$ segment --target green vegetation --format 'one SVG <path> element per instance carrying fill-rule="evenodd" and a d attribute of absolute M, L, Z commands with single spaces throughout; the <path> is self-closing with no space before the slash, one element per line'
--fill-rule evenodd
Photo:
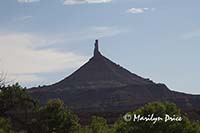
<path fill-rule="evenodd" d="M 9 121 L 5 119 L 0 117 L 0 133 L 4 133 L 8 132 L 10 128 L 10 124 Z"/>
<path fill-rule="evenodd" d="M 37 107 L 37 103 L 33 100 L 31 98 L 28 94 L 25 88 L 23 88 L 18 84 L 13 84 L 15 85 L 4 87 L 6 86 L 1 87 L 0 98 L 0 108 L 1 106 L 0 113 L 0 117 L 4 117 L 10 120 L 11 124 L 11 128 L 18 129 L 22 129 L 29 130 L 32 125 L 31 120 L 32 115 L 29 114 L 34 113 Z"/>
<path fill-rule="evenodd" d="M 155 118 L 159 116 L 164 118 L 167 113 L 170 116 L 176 115 L 177 117 L 181 117 L 184 119 L 181 121 L 176 121 L 170 122 L 158 121 L 154 123 L 151 121 L 145 122 L 141 121 L 137 122 L 131 121 L 127 122 L 121 117 L 112 125 L 107 124 L 107 121 L 103 118 L 95 116 L 92 117 L 90 123 L 86 126 L 82 126 L 79 124 L 79 120 L 77 116 L 70 111 L 64 104 L 61 100 L 57 99 L 50 100 L 46 105 L 41 106 L 34 100 L 30 97 L 26 89 L 27 88 L 23 88 L 18 84 L 13 84 L 15 85 L 4 87 L 6 86 L 0 86 L 0 133 L 200 133 L 200 122 L 192 122 L 186 117 L 181 114 L 180 109 L 177 108 L 175 104 L 166 102 L 156 102 L 150 103 L 141 108 L 129 113 L 132 117 L 135 114 L 143 116 L 147 116 L 150 114 L 155 114 Z"/>
<path fill-rule="evenodd" d="M 150 103 L 141 108 L 136 110 L 136 111 L 128 113 L 131 114 L 133 116 L 134 114 L 138 114 L 142 116 L 147 116 L 150 114 L 155 114 L 154 118 L 155 117 L 156 118 L 160 116 L 161 118 L 165 118 L 166 113 L 167 114 L 170 116 L 176 115 L 178 117 L 182 117 L 182 121 L 171 121 L 165 122 L 164 120 L 162 121 L 158 121 L 155 123 L 154 123 L 151 121 L 145 122 L 141 121 L 137 122 L 129 121 L 131 122 L 126 122 L 122 119 L 118 120 L 115 124 L 115 131 L 118 133 L 163 133 L 200 133 L 200 131 L 198 127 L 199 124 L 195 123 L 196 124 L 191 123 L 188 118 L 182 115 L 181 115 L 180 111 L 176 106 L 176 105 L 171 103 L 165 102 L 152 102 L 154 103 Z"/>
<path fill-rule="evenodd" d="M 38 126 L 37 126 L 39 130 L 38 132 L 45 133 L 59 133 L 74 132 L 78 129 L 79 125 L 78 122 L 78 118 L 74 115 L 65 107 L 63 102 L 60 100 L 56 99 L 54 100 L 49 100 L 49 102 L 45 106 L 40 108 L 38 112 L 38 117 L 37 122 Z"/>
<path fill-rule="evenodd" d="M 95 116 L 94 115 L 91 119 L 91 121 L 89 125 L 84 127 L 84 128 L 81 129 L 80 133 L 114 133 L 112 128 L 109 128 L 109 127 L 106 120 L 103 118 Z"/>

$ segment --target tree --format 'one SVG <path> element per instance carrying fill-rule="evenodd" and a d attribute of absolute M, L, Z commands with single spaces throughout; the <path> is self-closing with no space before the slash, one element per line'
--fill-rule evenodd
<path fill-rule="evenodd" d="M 9 132 L 10 126 L 10 125 L 9 121 L 1 117 L 0 118 L 0 133 L 5 133 Z"/>
<path fill-rule="evenodd" d="M 17 82 L 16 84 L 9 86 L 5 86 L 1 87 L 0 96 L 0 116 L 11 120 L 12 128 L 23 129 L 29 129 L 32 123 L 31 122 L 32 116 L 31 114 L 35 112 L 37 107 L 37 102 L 34 101 L 29 95 L 26 89 L 26 88 L 21 87 Z"/>
<path fill-rule="evenodd" d="M 188 118 L 182 115 L 181 116 L 180 109 L 177 108 L 175 104 L 166 102 L 152 102 L 154 103 L 150 103 L 143 107 L 133 112 L 129 112 L 128 114 L 132 117 L 132 120 L 130 121 L 125 122 L 124 119 L 120 118 L 114 125 L 115 132 L 118 133 L 164 133 L 199 133 L 199 130 L 196 125 L 194 125 L 190 122 Z M 149 116 L 147 115 L 152 114 L 156 115 L 153 117 L 157 118 L 160 117 L 164 119 L 165 119 L 166 115 L 172 116 L 176 115 L 176 117 L 182 117 L 182 120 L 180 121 L 171 121 L 165 122 L 164 120 L 162 121 L 158 121 L 155 123 L 151 122 L 153 121 L 144 122 L 144 121 L 134 122 L 133 119 L 134 114 L 142 116 Z"/>
<path fill-rule="evenodd" d="M 1 90 L 5 85 L 6 83 L 6 76 L 4 72 L 0 72 L 0 92 Z"/>
<path fill-rule="evenodd" d="M 78 132 L 80 133 L 113 133 L 112 128 L 109 127 L 107 123 L 106 119 L 105 119 L 101 117 L 93 116 L 91 119 L 91 123 L 90 121 L 89 125 L 86 126 L 81 129 L 82 130 Z"/>
<path fill-rule="evenodd" d="M 47 104 L 43 107 L 40 108 L 37 117 L 38 117 L 37 124 L 39 124 L 35 127 L 39 127 L 36 129 L 40 129 L 36 132 L 41 133 L 67 133 L 74 132 L 77 130 L 78 130 L 79 125 L 78 123 L 78 119 L 75 115 L 71 113 L 69 109 L 65 107 L 64 103 L 60 100 L 59 99 L 55 99 L 53 100 L 49 100 Z"/>
<path fill-rule="evenodd" d="M 105 119 L 101 117 L 93 116 L 91 120 L 91 122 L 89 126 L 92 131 L 92 133 L 110 133 L 111 132 L 108 125 L 106 120 Z"/>
<path fill-rule="evenodd" d="M 195 121 L 197 122 L 193 122 L 192 127 L 193 125 L 193 133 L 197 133 L 196 132 L 200 133 L 200 121 Z"/>

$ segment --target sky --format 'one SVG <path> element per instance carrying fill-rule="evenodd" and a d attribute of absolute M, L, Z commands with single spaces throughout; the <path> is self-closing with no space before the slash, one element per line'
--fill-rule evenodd
<path fill-rule="evenodd" d="M 10 82 L 18 82 L 22 85 L 29 88 L 40 85 L 48 85 L 59 81 L 68 76 L 86 62 L 92 57 L 95 39 L 99 39 L 100 50 L 102 54 L 132 72 L 146 78 L 149 78 L 157 83 L 164 83 L 172 90 L 194 94 L 200 94 L 200 59 L 199 61 L 200 53 L 200 1 L 196 0 L 0 0 L 0 71 L 6 75 L 6 79 Z"/>

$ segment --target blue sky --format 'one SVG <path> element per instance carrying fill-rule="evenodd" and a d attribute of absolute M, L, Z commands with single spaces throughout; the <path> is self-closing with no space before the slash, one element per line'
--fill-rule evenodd
<path fill-rule="evenodd" d="M 200 55 L 200 7 L 199 9 L 200 1 L 194 0 L 0 0 L 0 70 L 7 74 L 7 79 L 13 82 L 19 82 L 24 86 L 30 87 L 35 86 L 54 83 L 62 79 L 70 74 L 88 60 L 92 56 L 94 40 L 99 37 L 101 52 L 107 57 L 131 71 L 146 78 L 149 78 L 158 83 L 165 83 L 170 89 L 178 91 L 196 94 L 200 94 L 200 70 L 200 63 L 199 59 Z"/>

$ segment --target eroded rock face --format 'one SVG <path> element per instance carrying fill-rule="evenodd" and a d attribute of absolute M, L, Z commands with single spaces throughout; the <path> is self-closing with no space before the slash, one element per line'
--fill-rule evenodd
<path fill-rule="evenodd" d="M 159 100 L 165 100 L 173 102 L 183 109 L 200 109 L 200 96 L 195 96 L 187 94 L 175 92 L 168 89 L 168 87 L 163 84 L 157 84 L 148 79 L 143 78 L 135 74 L 130 72 L 102 55 L 99 50 L 98 41 L 97 39 L 95 43 L 94 55 L 89 61 L 68 77 L 57 83 L 49 86 L 39 87 L 30 89 L 30 93 L 34 98 L 39 99 L 41 104 L 45 103 L 50 99 L 55 98 L 59 98 L 63 100 L 67 106 L 74 110 L 78 112 L 118 112 L 129 111 L 145 104 L 146 103 Z"/>

